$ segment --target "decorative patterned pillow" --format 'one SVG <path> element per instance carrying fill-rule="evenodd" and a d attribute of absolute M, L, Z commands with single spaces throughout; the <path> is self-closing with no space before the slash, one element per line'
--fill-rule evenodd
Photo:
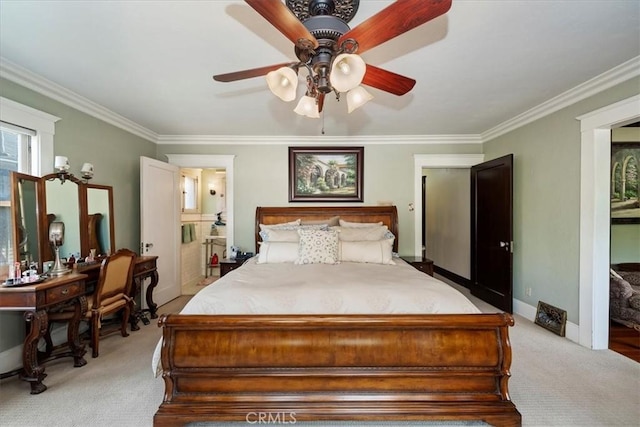
<path fill-rule="evenodd" d="M 339 255 L 340 262 L 374 263 L 379 264 L 389 264 L 394 265 L 392 249 L 394 239 L 385 239 L 387 240 L 369 241 L 340 241 L 339 246 L 340 250 Z"/>
<path fill-rule="evenodd" d="M 297 230 L 300 237 L 298 255 L 295 264 L 335 264 L 339 262 L 338 249 L 338 234 L 335 230 L 301 229 Z"/>
<path fill-rule="evenodd" d="M 350 222 L 339 219 L 339 222 L 340 226 L 345 227 L 355 228 L 368 227 L 382 226 L 384 222 L 368 223 Z"/>
<path fill-rule="evenodd" d="M 294 263 L 298 256 L 298 242 L 261 242 L 257 262 L 258 264 L 275 263 Z"/>

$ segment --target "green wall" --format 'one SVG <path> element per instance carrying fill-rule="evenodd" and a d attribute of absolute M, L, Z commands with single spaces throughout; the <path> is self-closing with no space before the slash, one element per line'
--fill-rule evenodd
<path fill-rule="evenodd" d="M 112 186 L 114 194 L 115 237 L 116 249 L 126 247 L 138 251 L 140 231 L 139 184 L 139 156 L 156 157 L 156 144 L 123 130 L 5 79 L 0 79 L 0 96 L 61 118 L 56 123 L 54 141 L 54 154 L 67 156 L 71 165 L 71 172 L 79 176 L 80 168 L 84 162 L 94 163 L 95 174 L 92 183 Z M 0 352 L 21 344 L 24 337 L 24 321 L 21 313 L 10 313 L 2 312 L 0 316 Z"/>
<path fill-rule="evenodd" d="M 600 93 L 485 143 L 483 147 L 486 161 L 510 153 L 514 153 L 514 298 L 536 307 L 539 300 L 567 310 L 568 320 L 578 324 L 579 288 L 579 244 L 581 131 L 577 117 L 640 93 L 640 78 L 635 78 Z M 532 296 L 525 296 L 525 288 L 532 288 Z"/>
<path fill-rule="evenodd" d="M 288 145 L 158 145 L 158 158 L 164 158 L 163 154 L 198 154 L 235 155 L 234 166 L 234 244 L 245 250 L 254 251 L 255 213 L 256 206 L 284 206 L 291 205 L 288 201 Z M 422 145 L 376 145 L 365 145 L 364 156 L 364 205 L 375 205 L 382 201 L 391 201 L 398 207 L 399 221 L 399 253 L 413 255 L 414 247 L 414 213 L 409 211 L 408 203 L 413 203 L 414 154 L 446 154 L 479 153 L 482 147 L 478 144 Z"/>

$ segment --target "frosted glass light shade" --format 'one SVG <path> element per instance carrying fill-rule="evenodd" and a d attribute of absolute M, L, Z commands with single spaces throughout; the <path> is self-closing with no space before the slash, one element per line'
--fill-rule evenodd
<path fill-rule="evenodd" d="M 283 67 L 270 72 L 266 75 L 266 78 L 269 88 L 272 92 L 274 94 L 284 101 L 289 102 L 295 99 L 296 95 L 296 90 L 298 82 L 298 78 L 296 72 L 292 69 L 288 67 Z"/>
<path fill-rule="evenodd" d="M 65 171 L 69 169 L 70 167 L 68 160 L 68 158 L 64 156 L 55 156 L 54 162 L 54 166 L 56 170 L 61 171 Z"/>
<path fill-rule="evenodd" d="M 300 100 L 294 110 L 294 112 L 300 115 L 305 116 L 311 118 L 319 118 L 319 111 L 316 102 L 315 98 L 304 95 Z"/>
<path fill-rule="evenodd" d="M 81 173 L 83 178 L 88 179 L 92 178 L 94 174 L 94 168 L 93 164 L 89 163 L 84 163 L 81 169 Z"/>
<path fill-rule="evenodd" d="M 346 92 L 360 85 L 364 77 L 366 70 L 366 65 L 362 58 L 354 54 L 340 54 L 335 59 L 333 63 L 330 75 L 331 86 L 338 92 Z"/>
<path fill-rule="evenodd" d="M 374 97 L 361 86 L 359 86 L 347 92 L 347 101 L 348 113 L 350 113 L 356 109 L 367 103 L 370 100 Z"/>

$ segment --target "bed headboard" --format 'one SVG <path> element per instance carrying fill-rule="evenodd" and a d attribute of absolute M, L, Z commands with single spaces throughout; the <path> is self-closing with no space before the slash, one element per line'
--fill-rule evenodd
<path fill-rule="evenodd" d="M 287 207 L 256 207 L 255 234 L 255 242 L 256 254 L 259 250 L 259 224 L 275 224 L 293 221 L 297 219 L 307 220 L 311 221 L 316 220 L 322 220 L 337 216 L 346 221 L 353 222 L 381 222 L 388 227 L 391 232 L 396 236 L 393 247 L 393 251 L 397 253 L 398 247 L 398 218 L 396 206 L 331 206 L 327 207 L 319 206 L 291 206 Z"/>

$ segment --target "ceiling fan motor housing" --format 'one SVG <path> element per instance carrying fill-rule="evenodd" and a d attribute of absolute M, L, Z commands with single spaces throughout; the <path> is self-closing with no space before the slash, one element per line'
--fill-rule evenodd
<path fill-rule="evenodd" d="M 302 48 L 296 45 L 295 52 L 297 57 L 304 63 L 308 63 L 317 74 L 318 78 L 316 82 L 318 90 L 323 93 L 328 93 L 333 90 L 329 81 L 329 74 L 332 62 L 339 49 L 337 45 L 337 40 L 351 28 L 343 21 L 335 16 L 328 15 L 311 16 L 303 24 L 316 39 L 320 46 L 314 50 Z"/>
<path fill-rule="evenodd" d="M 359 5 L 359 0 L 286 0 L 286 5 L 296 16 L 302 23 L 311 17 L 322 15 L 332 15 L 339 18 L 345 22 L 350 22 L 357 12 Z"/>

